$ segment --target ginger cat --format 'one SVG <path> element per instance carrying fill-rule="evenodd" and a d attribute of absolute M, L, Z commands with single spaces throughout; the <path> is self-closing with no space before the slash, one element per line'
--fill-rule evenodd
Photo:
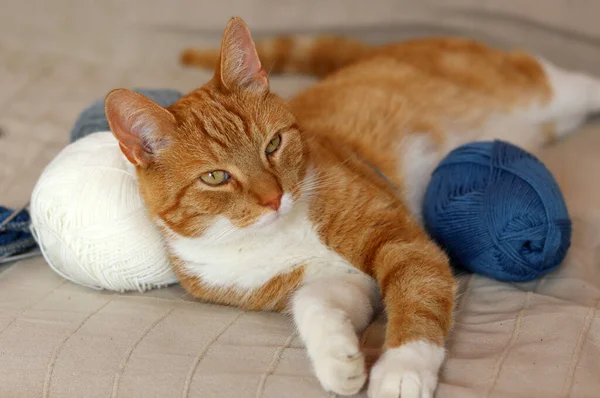
<path fill-rule="evenodd" d="M 420 202 L 431 172 L 441 158 L 458 145 L 474 140 L 500 138 L 532 150 L 572 130 L 584 120 L 586 113 L 600 109 L 600 84 L 588 76 L 561 71 L 547 62 L 523 53 L 498 51 L 472 41 L 455 39 L 425 39 L 375 48 L 343 38 L 294 39 L 279 38 L 254 45 L 244 21 L 234 17 L 226 27 L 220 52 L 187 50 L 182 57 L 185 64 L 216 68 L 214 78 L 167 109 L 126 89 L 113 90 L 106 98 L 106 116 L 123 152 L 137 170 L 141 192 L 150 215 L 164 234 L 175 270 L 187 291 L 200 299 L 255 310 L 290 311 L 323 387 L 340 395 L 354 395 L 365 385 L 367 374 L 357 335 L 369 323 L 375 308 L 382 302 L 388 315 L 385 351 L 371 371 L 368 393 L 371 398 L 432 398 L 445 354 L 444 343 L 452 324 L 455 285 L 446 256 L 420 227 Z M 268 77 L 260 62 L 273 71 L 313 73 L 325 78 L 287 103 L 269 90 Z"/>

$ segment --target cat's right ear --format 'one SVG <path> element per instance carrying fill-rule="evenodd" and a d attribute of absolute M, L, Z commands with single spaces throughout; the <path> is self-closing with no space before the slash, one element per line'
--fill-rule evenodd
<path fill-rule="evenodd" d="M 118 141 L 123 153 L 131 163 L 137 166 L 145 167 L 152 163 L 155 154 L 168 145 L 168 138 L 165 134 L 174 128 L 175 118 L 169 111 L 142 95 L 126 89 L 117 89 L 110 92 L 105 99 L 105 112 L 111 131 Z"/>

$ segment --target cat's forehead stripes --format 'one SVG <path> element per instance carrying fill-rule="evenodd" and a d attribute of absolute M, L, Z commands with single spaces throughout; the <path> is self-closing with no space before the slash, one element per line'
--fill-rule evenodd
<path fill-rule="evenodd" d="M 199 113 L 201 112 L 195 109 L 190 112 L 190 120 L 191 124 L 188 128 L 193 129 L 191 130 L 198 129 L 203 136 L 210 138 L 211 142 L 216 145 L 222 150 L 226 150 L 231 143 L 226 135 L 220 134 L 218 130 L 215 128 L 214 123 L 212 123 L 204 116 Z"/>
<path fill-rule="evenodd" d="M 208 89 L 205 92 L 206 96 L 212 100 L 214 104 L 222 108 L 223 108 L 224 112 L 222 114 L 223 117 L 229 118 L 230 121 L 237 125 L 241 125 L 244 132 L 248 135 L 252 134 L 251 125 L 251 121 L 248 117 L 241 114 L 238 109 L 237 109 L 223 100 L 221 101 L 214 95 L 212 91 Z"/>
<path fill-rule="evenodd" d="M 192 134 L 195 128 L 206 137 L 213 141 L 223 150 L 245 145 L 251 145 L 264 139 L 261 128 L 257 126 L 255 104 L 259 100 L 249 101 L 245 98 L 239 100 L 240 104 L 236 103 L 235 99 L 224 97 L 209 87 L 205 87 L 191 94 L 181 102 L 181 106 L 174 108 L 173 113 Z"/>

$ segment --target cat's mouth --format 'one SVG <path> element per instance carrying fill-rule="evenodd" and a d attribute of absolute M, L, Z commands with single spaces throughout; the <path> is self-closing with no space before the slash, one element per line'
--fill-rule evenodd
<path fill-rule="evenodd" d="M 281 217 L 281 215 L 280 211 L 272 211 L 260 217 L 257 221 L 253 226 L 255 228 L 263 228 L 273 224 L 274 223 Z"/>

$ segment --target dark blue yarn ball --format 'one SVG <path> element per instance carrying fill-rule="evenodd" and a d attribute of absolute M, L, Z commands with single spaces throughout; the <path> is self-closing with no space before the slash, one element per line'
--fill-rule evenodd
<path fill-rule="evenodd" d="M 425 226 L 430 235 L 447 251 L 453 263 L 474 272 L 503 281 L 521 282 L 535 279 L 553 270 L 563 261 L 570 245 L 571 223 L 563 196 L 552 174 L 536 157 L 513 145 L 499 141 L 473 143 L 457 148 L 444 158 L 434 172 L 425 194 L 423 212 Z"/>

